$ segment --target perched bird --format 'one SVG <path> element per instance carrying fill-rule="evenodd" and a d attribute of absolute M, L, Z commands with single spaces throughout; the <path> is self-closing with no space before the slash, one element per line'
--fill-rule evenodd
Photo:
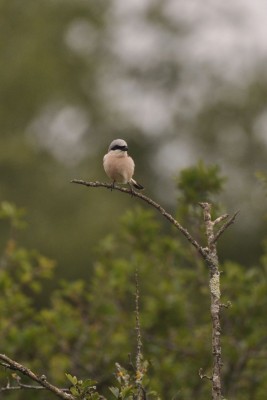
<path fill-rule="evenodd" d="M 124 184 L 128 184 L 133 191 L 133 187 L 140 190 L 144 189 L 144 187 L 135 181 L 132 177 L 133 177 L 135 165 L 133 159 L 127 154 L 128 148 L 127 143 L 122 139 L 114 139 L 111 143 L 108 149 L 108 153 L 104 156 L 103 163 L 104 169 L 108 177 L 113 181 L 114 186 L 115 182 Z"/>

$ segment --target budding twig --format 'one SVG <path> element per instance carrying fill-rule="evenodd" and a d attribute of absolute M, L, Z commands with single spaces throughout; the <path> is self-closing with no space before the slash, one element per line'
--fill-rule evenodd
<path fill-rule="evenodd" d="M 52 392 L 57 396 L 65 400 L 75 400 L 75 397 L 70 394 L 65 392 L 65 389 L 60 389 L 57 387 L 48 382 L 45 376 L 39 376 L 37 375 L 28 368 L 11 359 L 5 355 L 4 354 L 0 354 L 0 360 L 2 361 L 1 364 L 7 368 L 11 370 L 20 372 L 23 375 L 28 377 L 32 380 L 36 382 L 41 386 L 46 389 Z M 29 385 L 28 389 L 33 388 Z M 21 384 L 19 386 L 21 389 Z M 7 387 L 6 390 L 8 390 Z"/>

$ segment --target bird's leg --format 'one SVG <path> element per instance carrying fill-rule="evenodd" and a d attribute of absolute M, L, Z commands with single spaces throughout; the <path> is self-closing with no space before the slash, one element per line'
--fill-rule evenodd
<path fill-rule="evenodd" d="M 114 179 L 111 186 L 111 191 L 114 189 L 115 181 Z"/>
<path fill-rule="evenodd" d="M 130 182 L 128 182 L 128 184 L 130 188 L 131 193 L 131 197 L 133 197 L 134 190 Z"/>

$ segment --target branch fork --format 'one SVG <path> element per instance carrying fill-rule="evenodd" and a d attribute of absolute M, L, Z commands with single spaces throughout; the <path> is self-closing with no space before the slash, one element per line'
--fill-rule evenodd
<path fill-rule="evenodd" d="M 58 397 L 65 400 L 75 400 L 75 397 L 68 393 L 66 389 L 60 389 L 48 382 L 44 375 L 38 376 L 28 368 L 22 365 L 3 354 L 0 354 L 1 365 L 5 366 L 4 367 L 14 371 L 19 372 L 23 375 L 31 379 L 32 381 L 36 382 L 41 386 L 23 385 L 25 384 L 20 383 L 20 377 L 15 378 L 18 384 L 16 387 L 11 387 L 8 383 L 5 387 L 0 389 L 0 391 L 19 389 L 25 388 L 30 389 L 40 389 L 40 386 L 44 389 L 46 389 L 54 393 Z"/>
<path fill-rule="evenodd" d="M 221 370 L 222 364 L 220 335 L 221 337 L 220 314 L 221 308 L 226 308 L 230 306 L 229 302 L 225 305 L 220 302 L 220 275 L 218 258 L 216 244 L 219 238 L 230 225 L 234 223 L 238 212 L 236 212 L 230 219 L 228 214 L 224 214 L 212 221 L 211 216 L 211 204 L 205 202 L 198 204 L 202 207 L 207 240 L 207 245 L 203 248 L 184 227 L 170 214 L 160 205 L 145 195 L 132 189 L 130 190 L 123 187 L 107 183 L 96 182 L 88 182 L 81 180 L 75 179 L 70 182 L 89 187 L 101 187 L 113 190 L 117 190 L 129 195 L 132 197 L 136 197 L 150 205 L 163 215 L 175 228 L 179 230 L 182 234 L 199 253 L 209 267 L 210 275 L 209 287 L 210 285 L 211 304 L 210 308 L 212 323 L 212 343 L 213 365 L 212 376 L 205 375 L 201 367 L 199 371 L 199 375 L 201 379 L 207 379 L 211 381 L 212 389 L 212 400 L 222 400 L 221 375 Z M 46 389 L 54 393 L 56 396 L 65 400 L 75 400 L 74 396 L 68 392 L 68 389 L 60 389 L 48 382 L 44 375 L 39 376 L 26 367 L 11 359 L 4 354 L 0 354 L 0 365 L 11 370 L 20 372 L 23 375 L 38 383 L 40 386 L 28 385 L 22 384 L 18 376 L 17 380 L 17 386 L 10 386 L 9 381 L 5 387 L 0 388 L 0 392 L 3 391 L 19 389 Z M 141 361 L 140 357 L 142 345 L 140 333 L 139 318 L 138 316 L 136 322 L 138 330 L 138 352 L 136 362 L 138 370 Z M 224 221 L 226 222 L 214 233 L 214 227 Z M 137 299 L 139 294 L 137 285 Z"/>
<path fill-rule="evenodd" d="M 203 247 L 197 242 L 185 228 L 158 204 L 148 197 L 141 193 L 114 185 L 113 189 L 129 194 L 133 197 L 137 197 L 144 201 L 156 209 L 177 228 L 196 249 L 209 267 L 210 275 L 209 288 L 210 286 L 211 303 L 210 308 L 212 323 L 212 343 L 213 367 L 212 376 L 208 377 L 202 373 L 201 368 L 199 372 L 200 377 L 209 379 L 212 383 L 212 400 L 221 400 L 222 396 L 221 373 L 222 362 L 221 353 L 221 343 L 220 338 L 221 334 L 220 315 L 220 311 L 223 306 L 220 301 L 221 294 L 220 289 L 220 274 L 216 243 L 220 237 L 230 225 L 234 223 L 238 212 L 236 212 L 230 219 L 228 214 L 223 214 L 212 221 L 211 214 L 211 204 L 206 202 L 199 203 L 203 210 L 203 214 L 207 240 L 207 246 Z M 87 182 L 75 179 L 70 182 L 91 187 L 105 187 L 111 190 L 111 185 L 106 183 L 94 182 Z M 225 221 L 223 225 L 215 232 L 215 226 Z"/>

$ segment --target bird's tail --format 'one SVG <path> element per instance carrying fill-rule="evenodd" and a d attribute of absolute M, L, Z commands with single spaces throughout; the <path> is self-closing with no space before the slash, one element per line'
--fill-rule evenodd
<path fill-rule="evenodd" d="M 134 186 L 135 188 L 139 190 L 143 190 L 144 188 L 144 187 L 133 179 L 131 179 L 130 184 Z"/>

